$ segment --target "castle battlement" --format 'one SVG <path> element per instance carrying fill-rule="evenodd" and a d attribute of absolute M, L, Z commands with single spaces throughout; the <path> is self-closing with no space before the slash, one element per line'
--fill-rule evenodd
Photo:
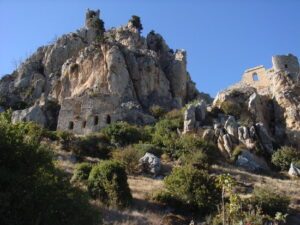
<path fill-rule="evenodd" d="M 259 90 L 267 88 L 271 85 L 271 79 L 272 75 L 278 72 L 284 72 L 290 76 L 296 79 L 298 78 L 300 69 L 299 62 L 297 57 L 291 54 L 287 54 L 289 55 L 278 55 L 272 56 L 272 68 L 267 69 L 262 65 L 247 69 L 242 76 L 241 84 L 246 84 L 250 86 L 252 86 Z"/>

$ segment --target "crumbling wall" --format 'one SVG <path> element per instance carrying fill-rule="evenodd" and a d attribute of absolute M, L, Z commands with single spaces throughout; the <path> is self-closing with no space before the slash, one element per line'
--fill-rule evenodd
<path fill-rule="evenodd" d="M 242 78 L 242 83 L 244 83 L 256 88 L 256 89 L 260 89 L 267 88 L 270 84 L 270 74 L 269 70 L 265 70 L 267 69 L 263 66 L 256 66 L 258 67 L 251 68 L 245 71 Z"/>

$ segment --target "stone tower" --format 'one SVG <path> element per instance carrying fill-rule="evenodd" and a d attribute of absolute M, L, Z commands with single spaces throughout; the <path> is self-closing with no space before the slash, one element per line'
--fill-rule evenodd
<path fill-rule="evenodd" d="M 297 57 L 291 54 L 287 54 L 289 55 L 277 55 L 272 57 L 272 62 L 274 71 L 276 72 L 280 71 L 284 71 L 291 76 L 297 78 L 299 75 L 299 62 Z"/>
<path fill-rule="evenodd" d="M 96 21 L 99 21 L 100 19 L 100 10 L 96 10 L 96 11 L 88 9 L 87 9 L 85 21 L 85 26 L 87 29 L 94 28 L 94 23 L 95 25 Z"/>

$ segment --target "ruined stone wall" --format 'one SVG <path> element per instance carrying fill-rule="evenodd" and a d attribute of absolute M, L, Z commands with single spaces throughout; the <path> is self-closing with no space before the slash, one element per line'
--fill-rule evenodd
<path fill-rule="evenodd" d="M 291 54 L 287 54 L 289 55 L 277 55 L 272 57 L 273 69 L 274 67 L 275 72 L 280 71 L 287 71 L 290 73 L 294 74 L 298 74 L 299 72 L 299 65 L 298 58 L 295 56 Z"/>
<path fill-rule="evenodd" d="M 258 67 L 251 68 L 245 71 L 242 78 L 242 83 L 247 84 L 256 88 L 259 89 L 267 88 L 270 84 L 270 79 L 271 73 L 270 75 L 270 70 L 268 70 L 263 66 L 256 66 Z"/>
<path fill-rule="evenodd" d="M 83 96 L 85 97 L 68 98 L 63 101 L 59 116 L 58 124 L 57 129 L 60 130 L 72 132 L 76 134 L 86 134 L 97 131 L 104 127 L 108 124 L 119 119 L 115 112 L 115 106 L 111 102 L 99 97 L 95 98 L 88 96 Z"/>

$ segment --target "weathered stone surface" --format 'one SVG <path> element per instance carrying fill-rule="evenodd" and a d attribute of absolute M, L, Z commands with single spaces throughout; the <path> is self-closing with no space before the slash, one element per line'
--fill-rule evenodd
<path fill-rule="evenodd" d="M 234 117 L 233 116 L 229 116 L 226 122 L 225 121 L 225 126 L 224 126 L 227 132 L 235 138 L 237 139 L 238 137 L 238 125 Z"/>
<path fill-rule="evenodd" d="M 249 171 L 254 172 L 268 171 L 269 169 L 267 164 L 263 158 L 259 158 L 259 157 L 253 154 L 249 151 L 247 150 L 243 150 L 241 154 L 238 157 L 236 161 L 236 165 L 244 168 Z"/>
<path fill-rule="evenodd" d="M 223 134 L 223 141 L 225 150 L 227 151 L 230 156 L 231 156 L 231 154 L 233 150 L 233 143 L 230 135 L 229 134 L 225 134 L 224 136 Z"/>
<path fill-rule="evenodd" d="M 268 153 L 271 154 L 274 152 L 273 146 L 272 139 L 268 133 L 266 129 L 262 123 L 257 123 L 256 126 L 257 135 L 259 136 L 259 140 L 260 142 Z"/>
<path fill-rule="evenodd" d="M 202 136 L 203 140 L 210 142 L 214 142 L 216 137 L 215 135 L 215 131 L 212 129 L 211 128 L 204 130 L 204 131 Z"/>
<path fill-rule="evenodd" d="M 79 134 L 84 134 L 98 130 L 107 125 L 109 121 L 129 120 L 139 124 L 153 122 L 154 118 L 149 115 L 149 108 L 153 105 L 161 106 L 168 110 L 181 107 L 189 101 L 201 98 L 186 69 L 186 52 L 182 50 L 172 51 L 161 36 L 151 31 L 145 39 L 138 28 L 130 20 L 126 25 L 105 31 L 103 22 L 100 18 L 100 11 L 88 10 L 86 14 L 85 26 L 73 33 L 67 34 L 54 40 L 52 44 L 41 47 L 31 56 L 11 75 L 5 76 L 0 82 L 0 97 L 5 100 L 5 107 L 11 107 L 18 102 L 26 102 L 30 107 L 43 96 L 47 99 L 53 99 L 58 102 L 61 107 L 58 122 L 58 129 L 65 130 Z M 121 105 L 133 101 L 140 109 L 129 109 Z M 202 111 L 196 114 L 202 116 Z M 99 120 L 96 124 L 94 120 Z"/>
<path fill-rule="evenodd" d="M 245 126 L 242 126 L 238 128 L 238 140 L 242 143 L 249 149 L 254 149 L 256 145 L 256 143 L 254 139 L 254 136 L 250 134 L 249 128 Z"/>
<path fill-rule="evenodd" d="M 154 175 L 158 175 L 161 169 L 161 166 L 160 159 L 154 155 L 150 153 L 146 153 L 139 161 L 140 164 L 144 172 L 150 173 Z"/>
<path fill-rule="evenodd" d="M 183 132 L 184 134 L 187 133 L 192 132 L 197 130 L 205 118 L 206 114 L 206 110 L 207 106 L 205 102 L 204 101 L 200 101 L 199 103 L 193 104 L 188 105 L 188 106 L 184 114 L 184 128 Z"/>
<path fill-rule="evenodd" d="M 13 112 L 12 115 L 12 122 L 14 123 L 22 121 L 33 121 L 44 126 L 46 125 L 46 118 L 44 113 L 40 106 L 37 104 L 35 104 L 35 105 L 29 108 L 22 110 L 18 110 Z"/>
<path fill-rule="evenodd" d="M 293 163 L 291 163 L 290 168 L 288 172 L 289 175 L 293 177 L 300 177 L 300 168 L 296 167 Z"/>

